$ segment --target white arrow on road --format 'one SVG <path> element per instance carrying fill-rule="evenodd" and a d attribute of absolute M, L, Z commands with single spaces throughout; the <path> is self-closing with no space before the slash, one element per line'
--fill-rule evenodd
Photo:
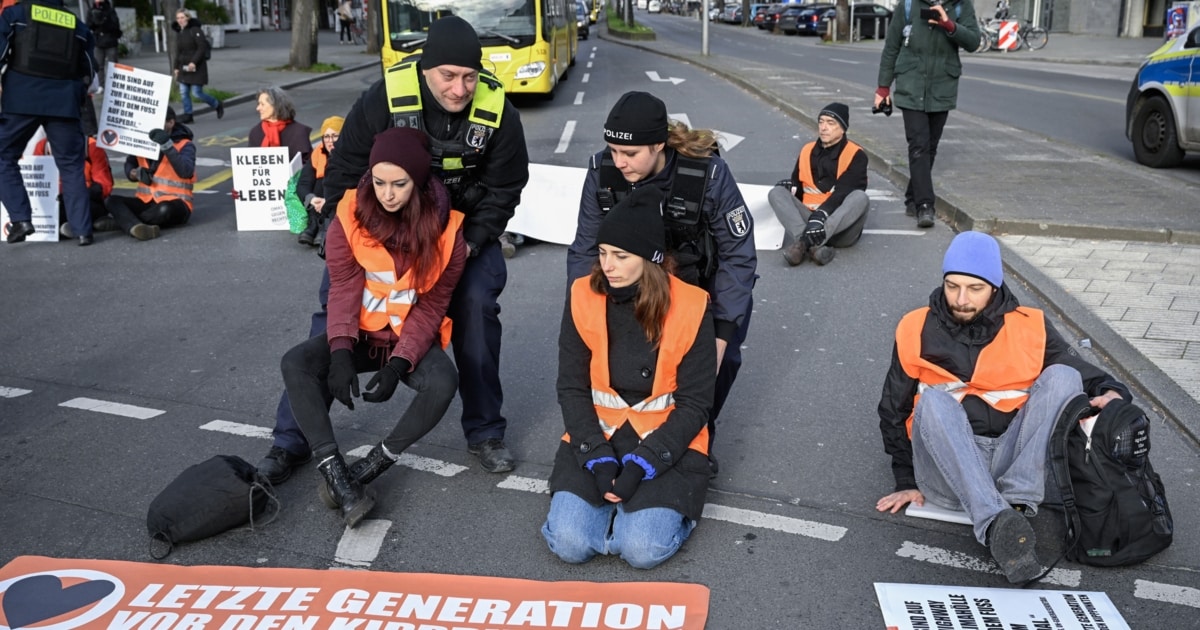
<path fill-rule="evenodd" d="M 745 137 L 728 132 L 711 129 L 717 138 L 721 150 L 727 152 L 736 146 L 745 139 Z M 689 116 L 685 113 L 673 113 L 668 115 L 669 118 L 680 122 L 693 129 Z"/>
<path fill-rule="evenodd" d="M 673 77 L 661 78 L 656 71 L 646 71 L 646 74 L 651 81 L 658 82 L 670 82 L 674 85 L 677 85 L 685 81 L 685 79 Z"/>

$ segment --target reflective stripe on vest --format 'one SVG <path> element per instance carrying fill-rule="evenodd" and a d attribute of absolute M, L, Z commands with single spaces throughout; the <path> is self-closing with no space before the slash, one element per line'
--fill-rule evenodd
<path fill-rule="evenodd" d="M 670 303 L 663 327 L 656 363 L 651 396 L 631 406 L 610 386 L 607 321 L 607 297 L 591 290 L 588 276 L 575 281 L 571 288 L 571 310 L 575 325 L 582 339 L 591 351 L 590 374 L 592 397 L 600 428 L 609 439 L 618 428 L 628 423 L 643 440 L 666 421 L 675 407 L 674 395 L 678 366 L 695 341 L 709 300 L 707 292 L 670 276 Z M 704 426 L 687 447 L 707 456 L 708 450 L 708 429 Z M 569 435 L 564 434 L 563 440 L 569 442 Z"/>
<path fill-rule="evenodd" d="M 798 167 L 799 179 L 803 192 L 802 203 L 811 209 L 816 209 L 830 197 L 833 192 L 833 187 L 827 192 L 820 191 L 816 184 L 816 180 L 812 167 L 811 157 L 817 142 L 813 141 L 803 147 L 798 158 Z M 861 149 L 857 144 L 847 140 L 838 159 L 836 178 L 840 178 L 849 167 L 853 159 Z"/>
<path fill-rule="evenodd" d="M 919 382 L 918 391 L 913 402 L 914 411 L 922 392 L 931 387 L 949 393 L 960 402 L 968 395 L 979 397 L 994 409 L 1006 413 L 1019 409 L 1028 398 L 1028 391 L 1043 369 L 1046 334 L 1043 311 L 1028 307 L 1019 307 L 1004 315 L 1004 323 L 992 341 L 980 351 L 971 378 L 965 382 L 941 367 L 921 357 L 921 337 L 930 308 L 925 307 L 908 313 L 901 321 L 896 330 L 896 346 L 898 358 L 906 374 Z M 905 422 L 911 439 L 912 413 Z"/>
<path fill-rule="evenodd" d="M 193 186 L 196 180 L 195 174 L 186 179 L 179 176 L 165 155 L 161 153 L 157 168 L 152 176 L 152 183 L 148 185 L 139 181 L 136 192 L 136 197 L 145 203 L 161 203 L 177 199 L 184 202 L 190 212 L 193 206 Z M 176 150 L 180 151 L 190 140 L 183 139 L 173 143 Z M 143 157 L 138 157 L 139 167 L 148 169 L 150 161 Z"/>
<path fill-rule="evenodd" d="M 447 267 L 451 258 L 457 233 L 461 230 L 464 214 L 451 209 L 449 220 L 438 240 L 440 256 L 438 273 L 429 279 L 426 286 L 416 287 L 411 267 L 398 279 L 393 255 L 376 242 L 359 224 L 355 215 L 357 195 L 345 194 L 338 206 L 337 214 L 355 259 L 364 270 L 365 283 L 359 319 L 359 329 L 366 331 L 379 331 L 389 326 L 398 337 L 409 312 L 421 294 L 431 290 Z M 450 341 L 451 320 L 444 316 L 439 331 L 442 348 L 447 347 Z"/>

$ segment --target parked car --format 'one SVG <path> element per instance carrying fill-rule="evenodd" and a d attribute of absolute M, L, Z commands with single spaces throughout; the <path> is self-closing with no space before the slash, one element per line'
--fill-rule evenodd
<path fill-rule="evenodd" d="M 720 21 L 723 13 L 723 8 L 714 6 L 709 9 L 709 15 L 708 17 L 709 21 Z"/>
<path fill-rule="evenodd" d="M 1132 141 L 1135 158 L 1139 163 L 1155 168 L 1167 168 L 1179 165 L 1183 159 L 1186 151 L 1200 151 L 1200 27 L 1196 27 L 1186 34 L 1179 36 L 1150 55 L 1137 71 L 1127 99 L 1126 112 L 1126 137 Z"/>
<path fill-rule="evenodd" d="M 742 20 L 742 7 L 739 5 L 727 5 L 722 15 L 721 21 L 725 23 L 734 24 L 740 24 Z"/>
<path fill-rule="evenodd" d="M 788 8 L 801 6 L 799 3 L 786 4 L 782 3 L 770 4 L 764 13 L 763 21 L 759 26 L 760 28 L 771 32 L 775 27 L 782 13 Z"/>
<path fill-rule="evenodd" d="M 749 6 L 751 16 L 750 23 L 761 29 L 761 23 L 765 16 L 765 11 L 770 5 L 767 3 L 756 3 Z"/>
<path fill-rule="evenodd" d="M 853 18 L 862 39 L 873 39 L 877 31 L 881 38 L 885 36 L 887 27 L 893 15 L 893 11 L 883 6 L 875 4 L 856 4 L 853 8 Z M 836 8 L 830 8 L 823 13 L 818 29 L 819 34 L 827 32 L 828 24 L 836 15 Z"/>
<path fill-rule="evenodd" d="M 590 33 L 590 25 L 589 12 L 586 6 L 581 2 L 576 2 L 576 13 L 577 31 L 579 39 L 587 40 Z"/>
<path fill-rule="evenodd" d="M 647 7 L 647 13 L 661 13 L 662 8 L 660 0 L 649 0 Z"/>
<path fill-rule="evenodd" d="M 786 10 L 780 18 L 779 27 L 781 31 L 788 35 L 803 34 L 820 34 L 821 19 L 826 11 L 834 6 L 830 4 L 809 4 Z"/>

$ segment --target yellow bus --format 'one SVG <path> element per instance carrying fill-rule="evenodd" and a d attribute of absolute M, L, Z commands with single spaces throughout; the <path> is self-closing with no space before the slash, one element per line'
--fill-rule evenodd
<path fill-rule="evenodd" d="M 482 43 L 482 65 L 503 82 L 507 93 L 551 95 L 569 67 L 574 65 L 578 43 L 574 0 L 382 0 L 384 9 L 381 15 L 384 38 L 381 44 L 381 59 L 385 70 L 409 55 L 420 53 L 430 22 L 447 15 L 459 15 L 474 27 Z"/>

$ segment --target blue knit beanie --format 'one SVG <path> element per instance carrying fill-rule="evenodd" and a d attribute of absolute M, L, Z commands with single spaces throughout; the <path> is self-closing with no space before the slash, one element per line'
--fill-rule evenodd
<path fill-rule="evenodd" d="M 945 254 L 942 268 L 943 276 L 950 274 L 964 274 L 984 280 L 994 287 L 1000 287 L 1003 282 L 1003 270 L 999 245 L 993 237 L 985 233 L 974 231 L 967 231 L 959 234 L 953 239 Z"/>

